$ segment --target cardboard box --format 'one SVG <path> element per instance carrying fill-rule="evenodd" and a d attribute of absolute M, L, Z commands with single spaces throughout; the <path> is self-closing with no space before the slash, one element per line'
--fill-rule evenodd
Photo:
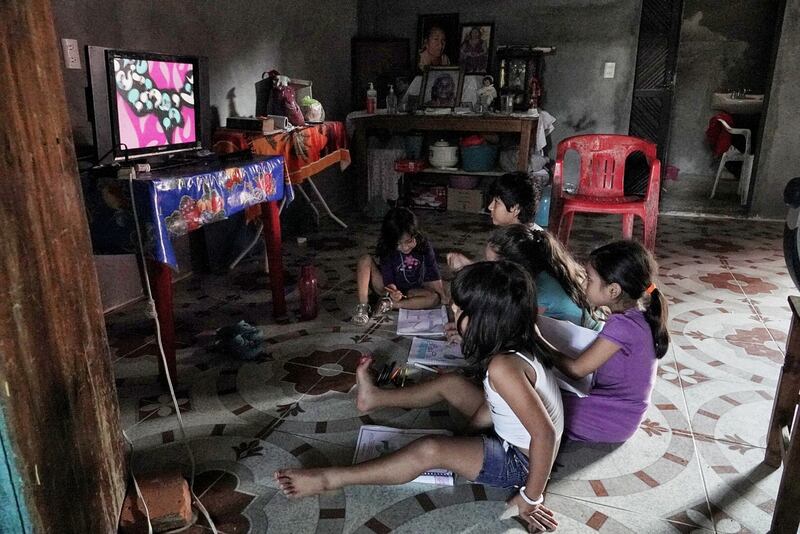
<path fill-rule="evenodd" d="M 440 185 L 434 185 L 415 183 L 410 186 L 410 193 L 411 207 L 424 209 L 443 210 L 447 209 L 447 187 Z"/>
<path fill-rule="evenodd" d="M 474 213 L 479 213 L 483 212 L 484 206 L 483 191 L 475 189 L 465 189 L 447 188 L 447 211 L 458 211 Z"/>

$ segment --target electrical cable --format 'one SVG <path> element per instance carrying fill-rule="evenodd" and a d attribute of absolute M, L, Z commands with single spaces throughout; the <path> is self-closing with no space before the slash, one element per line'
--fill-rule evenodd
<path fill-rule="evenodd" d="M 135 226 L 145 283 L 148 307 L 148 315 L 153 317 L 156 328 L 156 338 L 169 390 L 179 425 L 181 440 L 187 451 L 191 465 L 190 492 L 195 504 L 204 516 L 214 534 L 219 534 L 207 510 L 195 493 L 194 489 L 196 462 L 192 451 L 187 439 L 186 432 L 170 374 L 163 345 L 160 325 L 158 319 L 155 303 L 152 293 L 148 271 L 145 259 L 145 251 L 140 224 L 138 217 L 135 200 L 133 183 L 135 178 L 136 170 L 132 168 L 128 181 Z"/>

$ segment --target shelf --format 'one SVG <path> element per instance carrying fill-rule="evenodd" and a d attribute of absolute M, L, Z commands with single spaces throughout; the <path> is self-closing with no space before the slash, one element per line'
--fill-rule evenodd
<path fill-rule="evenodd" d="M 426 173 L 436 174 L 457 175 L 489 176 L 494 177 L 501 176 L 507 172 L 499 169 L 490 171 L 468 171 L 461 169 L 442 169 L 431 167 L 427 167 L 415 174 Z"/>

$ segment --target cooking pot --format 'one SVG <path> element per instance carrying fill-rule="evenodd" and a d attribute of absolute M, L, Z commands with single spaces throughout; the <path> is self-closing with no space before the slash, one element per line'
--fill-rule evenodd
<path fill-rule="evenodd" d="M 458 162 L 458 147 L 451 145 L 443 140 L 441 140 L 429 146 L 429 161 L 433 167 L 440 168 L 455 167 Z"/>

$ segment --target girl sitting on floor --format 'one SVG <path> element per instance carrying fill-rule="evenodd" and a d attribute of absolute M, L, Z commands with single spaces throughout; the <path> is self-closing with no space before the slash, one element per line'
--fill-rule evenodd
<path fill-rule="evenodd" d="M 565 374 L 576 379 L 583 378 L 594 371 L 593 385 L 588 396 L 582 398 L 565 392 L 563 396 L 565 412 L 565 433 L 570 440 L 611 443 L 624 442 L 636 432 L 649 405 L 656 375 L 657 359 L 663 357 L 670 345 L 667 330 L 667 302 L 655 284 L 657 265 L 651 254 L 639 243 L 627 240 L 614 242 L 594 250 L 588 260 L 586 297 L 592 306 L 606 307 L 611 311 L 596 341 L 576 359 L 559 356 L 554 364 Z"/>
<path fill-rule="evenodd" d="M 536 230 L 526 225 L 516 224 L 495 229 L 490 236 L 485 249 L 485 259 L 489 261 L 508 260 L 522 265 L 534 279 L 537 293 L 538 312 L 543 315 L 557 319 L 566 320 L 578 325 L 597 330 L 603 325 L 594 318 L 584 292 L 586 276 L 584 268 L 580 266 L 554 236 L 543 230 Z M 460 343 L 461 339 L 456 330 L 454 322 L 446 325 L 445 330 L 448 340 L 452 343 Z"/>
<path fill-rule="evenodd" d="M 391 454 L 356 465 L 315 469 L 281 469 L 274 476 L 287 497 L 301 497 L 356 484 L 403 484 L 432 468 L 445 468 L 475 482 L 503 488 L 520 487 L 509 503 L 518 506 L 520 517 L 537 530 L 553 530 L 557 525 L 552 512 L 543 505 L 543 494 L 559 444 L 563 424 L 561 395 L 550 367 L 554 354 L 535 329 L 537 314 L 535 286 L 527 272 L 517 264 L 503 261 L 477 263 L 460 270 L 452 284 L 453 309 L 459 331 L 464 338 L 463 351 L 467 357 L 477 357 L 486 370 L 482 389 L 456 373 L 441 375 L 434 380 L 399 389 L 378 389 L 367 371 L 371 359 L 363 358 L 357 369 L 358 409 L 368 411 L 384 407 L 420 408 L 446 401 L 470 420 L 471 426 L 488 430 L 487 435 L 470 437 L 426 436 Z"/>
<path fill-rule="evenodd" d="M 388 295 L 391 308 L 420 309 L 430 308 L 438 305 L 442 301 L 443 287 L 434 251 L 430 243 L 419 230 L 415 215 L 406 208 L 393 208 L 384 217 L 379 238 L 374 256 L 366 255 L 359 259 L 357 270 L 358 301 L 352 319 L 355 324 L 365 325 L 370 318 L 369 293 L 370 287 L 379 295 Z"/>

